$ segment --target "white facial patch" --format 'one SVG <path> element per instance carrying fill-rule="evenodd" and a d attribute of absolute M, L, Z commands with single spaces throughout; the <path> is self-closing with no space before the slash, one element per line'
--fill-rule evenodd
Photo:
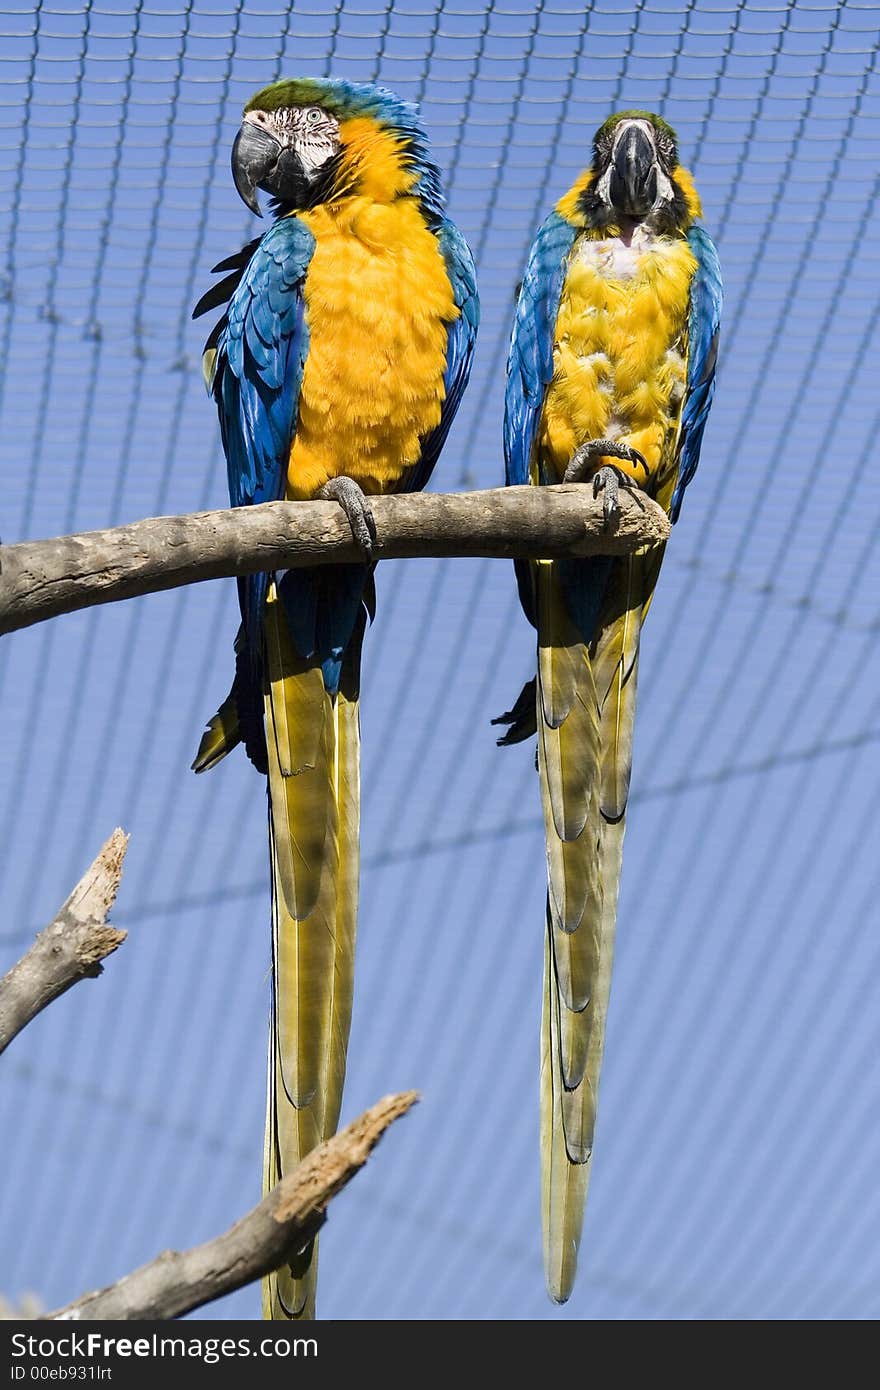
<path fill-rule="evenodd" d="M 612 168 L 610 162 L 596 185 L 596 192 L 606 206 L 611 206 L 610 187 L 610 183 Z"/>
<path fill-rule="evenodd" d="M 282 108 L 274 112 L 253 111 L 246 113 L 245 118 L 267 130 L 284 145 L 295 150 L 307 178 L 313 178 L 339 150 L 339 122 L 332 114 L 317 106 Z"/>
<path fill-rule="evenodd" d="M 293 138 L 291 142 L 299 157 L 307 177 L 314 176 L 339 150 L 339 123 L 334 116 L 318 107 L 291 108 Z"/>
<path fill-rule="evenodd" d="M 657 196 L 655 202 L 655 207 L 671 202 L 674 196 L 673 187 L 671 181 L 658 162 L 655 167 L 657 188 Z"/>

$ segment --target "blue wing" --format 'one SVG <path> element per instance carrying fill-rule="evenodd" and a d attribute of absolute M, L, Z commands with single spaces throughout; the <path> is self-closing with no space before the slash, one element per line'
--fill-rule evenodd
<path fill-rule="evenodd" d="M 216 335 L 216 358 L 208 385 L 217 402 L 227 467 L 230 501 L 234 507 L 280 499 L 284 494 L 287 463 L 293 438 L 308 341 L 303 290 L 304 277 L 314 249 L 314 238 L 306 226 L 293 217 L 279 219 L 264 235 L 248 260 Z M 268 576 L 257 575 L 238 581 L 242 614 L 249 645 L 257 643 Z"/>
<path fill-rule="evenodd" d="M 442 406 L 440 423 L 423 442 L 420 462 L 404 476 L 400 490 L 404 492 L 419 491 L 426 486 L 444 444 L 469 379 L 473 353 L 480 317 L 480 310 L 473 259 L 466 241 L 453 222 L 443 219 L 437 231 L 439 245 L 444 257 L 459 316 L 448 328 L 446 365 L 444 376 L 445 398 Z"/>
<path fill-rule="evenodd" d="M 688 353 L 687 384 L 681 423 L 679 474 L 670 509 L 671 521 L 677 521 L 681 508 L 684 492 L 696 472 L 705 427 L 714 394 L 716 365 L 723 294 L 720 265 L 715 245 L 703 228 L 695 227 L 689 232 L 688 241 L 697 261 L 697 268 L 691 285 L 688 327 Z"/>
<path fill-rule="evenodd" d="M 529 484 L 532 449 L 546 390 L 552 378 L 554 333 L 568 256 L 578 230 L 554 211 L 543 223 L 532 245 L 518 297 L 508 357 L 503 434 L 506 485 Z M 529 563 L 525 561 L 514 561 L 521 604 L 528 619 L 533 625 L 537 624 Z"/>
<path fill-rule="evenodd" d="M 566 261 L 578 230 L 556 213 L 552 213 L 541 227 L 533 243 L 518 298 L 508 360 L 504 423 L 504 448 L 507 485 L 528 484 L 532 447 L 546 389 L 552 377 L 554 331 L 565 274 Z"/>

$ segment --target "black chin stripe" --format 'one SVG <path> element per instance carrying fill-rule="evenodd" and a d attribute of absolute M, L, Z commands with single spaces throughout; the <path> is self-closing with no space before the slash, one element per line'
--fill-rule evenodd
<path fill-rule="evenodd" d="M 270 207 L 274 215 L 278 217 L 299 211 L 307 211 L 332 199 L 341 162 L 341 152 L 338 152 L 323 165 L 313 180 L 309 181 L 304 180 L 297 189 L 295 198 L 271 198 Z"/>
<path fill-rule="evenodd" d="M 686 230 L 692 221 L 684 195 L 676 182 L 672 180 L 673 197 L 650 214 L 643 221 L 654 230 L 663 233 L 669 233 Z M 595 190 L 596 186 L 594 182 L 579 196 L 577 206 L 586 226 L 592 230 L 602 230 L 617 223 L 620 214 L 604 203 Z"/>
<path fill-rule="evenodd" d="M 593 184 L 581 193 L 578 200 L 578 209 L 584 218 L 586 225 L 591 229 L 600 230 L 614 223 L 616 216 L 613 210 L 606 205 L 595 191 L 595 185 Z"/>

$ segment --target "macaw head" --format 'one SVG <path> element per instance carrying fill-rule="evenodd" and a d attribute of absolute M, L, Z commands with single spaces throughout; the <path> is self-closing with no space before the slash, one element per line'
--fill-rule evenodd
<path fill-rule="evenodd" d="M 439 172 L 429 157 L 427 139 L 420 123 L 417 108 L 383 88 L 369 84 L 356 84 L 341 80 L 296 79 L 279 81 L 258 92 L 248 103 L 232 151 L 232 172 L 237 190 L 248 207 L 259 216 L 258 188 L 271 195 L 281 212 L 303 210 L 353 194 L 366 193 L 385 202 L 409 192 L 419 197 L 429 214 L 439 217 L 442 206 Z"/>
<path fill-rule="evenodd" d="M 660 116 L 636 110 L 614 114 L 604 122 L 594 137 L 592 166 L 581 190 L 581 207 L 591 225 L 599 227 L 647 222 L 657 230 L 685 229 L 699 212 L 699 204 L 689 173 L 679 165 L 677 139 L 674 131 Z"/>

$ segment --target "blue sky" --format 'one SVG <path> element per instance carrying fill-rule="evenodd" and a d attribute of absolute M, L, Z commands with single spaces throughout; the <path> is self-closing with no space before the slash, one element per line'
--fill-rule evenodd
<path fill-rule="evenodd" d="M 216 421 L 197 368 L 204 329 L 188 317 L 213 265 L 254 233 L 229 178 L 229 149 L 247 96 L 280 73 L 376 78 L 421 102 L 457 219 L 477 255 L 484 315 L 471 387 L 431 486 L 444 491 L 499 482 L 502 373 L 515 287 L 534 228 L 587 161 L 593 130 L 612 109 L 650 107 L 673 123 L 720 247 L 728 295 L 717 402 L 643 640 L 639 721 L 600 1120 L 578 1287 L 565 1309 L 553 1309 L 543 1290 L 538 1207 L 537 1082 L 544 878 L 538 790 L 528 749 L 496 750 L 488 720 L 510 704 L 534 658 L 507 563 L 411 560 L 380 567 L 378 616 L 365 650 L 363 865 L 357 995 L 344 1114 L 351 1117 L 388 1090 L 416 1086 L 424 1097 L 334 1208 L 322 1243 L 321 1314 L 334 1319 L 852 1319 L 878 1316 L 878 858 L 876 854 L 880 488 L 876 467 L 878 33 L 873 5 L 665 0 L 529 3 L 220 0 L 0 2 L 0 532 L 4 542 L 227 503 Z M 263 787 L 242 757 L 197 780 L 187 771 L 203 725 L 228 687 L 236 602 L 228 581 L 62 618 L 0 642 L 0 962 L 11 962 L 58 906 L 114 824 L 133 834 L 115 920 L 131 934 L 100 982 L 82 984 L 33 1024 L 2 1060 L 0 1106 L 5 1171 L 0 1196 L 0 1292 L 35 1291 L 49 1307 L 110 1280 L 169 1245 L 183 1247 L 222 1229 L 259 1196 L 269 933 Z M 209 1316 L 257 1316 L 253 1288 L 210 1308 Z"/>

